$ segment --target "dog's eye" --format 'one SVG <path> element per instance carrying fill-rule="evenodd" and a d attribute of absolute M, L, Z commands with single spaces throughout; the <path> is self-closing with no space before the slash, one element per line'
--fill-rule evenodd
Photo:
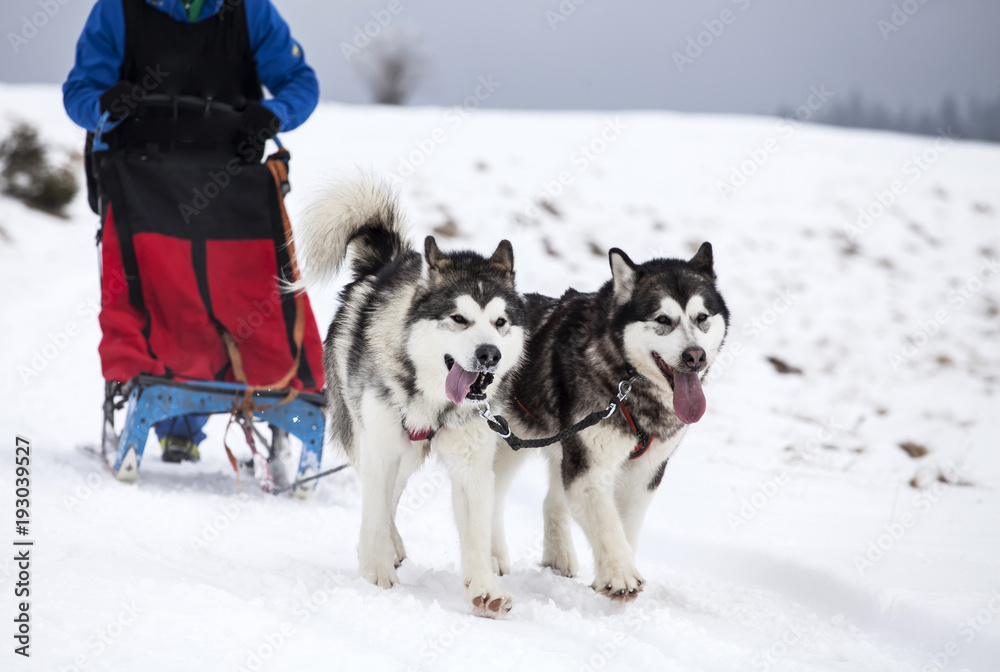
<path fill-rule="evenodd" d="M 501 317 L 496 320 L 495 325 L 498 328 L 500 328 L 507 324 L 507 320 L 505 318 Z"/>
<path fill-rule="evenodd" d="M 662 316 L 657 317 L 655 321 L 662 325 L 668 326 L 672 324 L 671 319 L 664 315 L 660 315 Z"/>
<path fill-rule="evenodd" d="M 456 323 L 460 325 L 465 325 L 469 323 L 466 318 L 459 314 L 451 315 L 451 319 Z"/>
<path fill-rule="evenodd" d="M 696 322 L 699 324 L 703 324 L 709 317 L 710 316 L 706 313 L 700 313 L 696 318 Z"/>

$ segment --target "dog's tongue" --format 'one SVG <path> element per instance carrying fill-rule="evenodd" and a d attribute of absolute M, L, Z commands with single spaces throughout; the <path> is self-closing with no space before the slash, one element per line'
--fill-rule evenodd
<path fill-rule="evenodd" d="M 478 373 L 469 372 L 464 370 L 455 362 L 449 371 L 446 381 L 446 394 L 449 399 L 455 403 L 461 405 L 466 397 L 472 384 L 475 382 L 479 375 Z"/>
<path fill-rule="evenodd" d="M 691 424 L 700 420 L 706 409 L 706 400 L 697 373 L 683 373 L 675 370 L 673 374 L 674 380 L 673 402 L 675 413 L 684 424 Z"/>

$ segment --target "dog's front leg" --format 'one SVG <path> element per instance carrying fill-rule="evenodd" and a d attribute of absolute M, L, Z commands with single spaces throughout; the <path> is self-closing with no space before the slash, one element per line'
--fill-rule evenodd
<path fill-rule="evenodd" d="M 618 484 L 620 459 L 615 457 L 618 448 L 615 444 L 614 430 L 594 430 L 589 432 L 585 444 L 582 433 L 564 441 L 564 462 L 567 458 L 566 451 L 576 450 L 587 456 L 584 460 L 570 460 L 581 466 L 575 473 L 563 468 L 564 484 L 571 511 L 583 529 L 593 550 L 595 565 L 594 589 L 615 600 L 632 601 L 642 589 L 643 581 L 634 564 L 634 557 L 616 505 L 615 492 Z"/>
<path fill-rule="evenodd" d="M 404 447 L 397 473 L 390 506 L 391 534 L 395 550 L 395 566 L 398 568 L 406 557 L 405 546 L 396 526 L 395 519 L 400 500 L 410 477 L 422 464 L 429 449 L 426 446 L 426 442 L 415 444 L 411 442 L 409 446 Z"/>
<path fill-rule="evenodd" d="M 577 560 L 571 533 L 571 518 L 569 506 L 563 483 L 561 467 L 562 449 L 560 443 L 555 446 L 543 449 L 549 469 L 549 487 L 543 503 L 543 519 L 544 523 L 542 565 L 566 577 L 574 577 L 579 573 Z"/>
<path fill-rule="evenodd" d="M 398 582 L 396 571 L 397 550 L 392 536 L 394 511 L 394 492 L 401 458 L 407 442 L 397 415 L 379 399 L 375 393 L 369 393 L 362 398 L 362 408 L 366 424 L 358 439 L 359 443 L 355 465 L 361 481 L 362 509 L 359 549 L 359 569 L 361 576 L 380 587 L 389 588 Z"/>
<path fill-rule="evenodd" d="M 496 453 L 494 463 L 495 485 L 492 532 L 492 555 L 493 571 L 500 576 L 511 573 L 511 564 L 508 546 L 506 540 L 504 515 L 506 495 L 515 475 L 526 459 L 526 451 L 518 452 L 496 439 Z"/>
<path fill-rule="evenodd" d="M 477 615 L 499 618 L 509 612 L 513 603 L 512 595 L 501 590 L 493 572 L 491 556 L 491 534 L 495 487 L 493 467 L 496 445 L 496 439 L 485 424 L 479 428 L 470 424 L 457 428 L 446 428 L 441 430 L 431 442 L 448 469 L 452 483 L 453 507 L 459 535 L 463 576 L 467 597 Z"/>
<path fill-rule="evenodd" d="M 617 504 L 625 532 L 634 557 L 637 550 L 641 528 L 647 511 L 655 493 L 661 482 L 667 462 L 666 458 L 659 460 L 662 455 L 669 455 L 669 451 L 660 449 L 655 443 L 649 453 L 634 461 L 630 460 L 625 466 L 620 477 L 617 495 Z"/>

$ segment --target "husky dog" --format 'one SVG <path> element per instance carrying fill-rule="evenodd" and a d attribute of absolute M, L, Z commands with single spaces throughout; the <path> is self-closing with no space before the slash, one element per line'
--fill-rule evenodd
<path fill-rule="evenodd" d="M 407 555 L 395 524 L 395 511 L 408 479 L 433 448 L 450 472 L 466 596 L 477 614 L 496 618 L 508 613 L 513 597 L 500 589 L 491 565 L 490 544 L 494 486 L 493 463 L 498 439 L 477 414 L 476 401 L 497 403 L 524 350 L 526 308 L 514 285 L 513 253 L 509 241 L 502 240 L 490 258 L 469 251 L 442 253 L 432 236 L 426 238 L 423 255 L 411 249 L 394 193 L 383 180 L 366 176 L 327 187 L 306 210 L 298 237 L 304 263 L 304 284 L 334 275 L 350 251 L 352 280 L 342 291 L 340 306 L 329 328 L 324 353 L 329 437 L 340 442 L 361 480 L 362 514 L 359 553 L 360 575 L 386 589 L 398 582 L 396 570 Z"/>
<path fill-rule="evenodd" d="M 570 289 L 559 300 L 535 294 L 527 296 L 531 333 L 525 364 L 515 378 L 507 416 L 516 435 L 534 438 L 553 435 L 609 403 L 623 381 L 633 380 L 630 396 L 611 417 L 544 450 L 549 463 L 550 487 L 544 502 L 544 540 L 542 564 L 568 577 L 579 572 L 570 533 L 570 513 L 579 522 L 593 550 L 596 574 L 593 588 L 615 600 L 634 600 L 644 583 L 633 562 L 641 525 L 652 498 L 661 481 L 668 460 L 690 424 L 699 421 L 707 407 L 700 383 L 718 352 L 728 329 L 729 312 L 715 285 L 712 248 L 705 242 L 691 260 L 656 259 L 637 266 L 620 248 L 609 251 L 612 278 L 597 293 L 586 294 Z M 509 571 L 509 558 L 503 530 L 503 497 L 524 452 L 498 451 L 493 553 L 494 568 L 501 573 Z"/>

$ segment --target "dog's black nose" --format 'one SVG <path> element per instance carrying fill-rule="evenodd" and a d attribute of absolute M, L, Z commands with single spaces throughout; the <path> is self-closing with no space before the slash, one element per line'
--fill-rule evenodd
<path fill-rule="evenodd" d="M 706 363 L 706 353 L 703 348 L 697 346 L 686 349 L 683 354 L 683 363 L 692 371 L 699 371 L 705 367 Z"/>
<path fill-rule="evenodd" d="M 482 345 L 477 348 L 475 354 L 476 358 L 480 365 L 486 368 L 494 368 L 499 362 L 501 358 L 501 352 L 496 346 L 490 345 Z"/>

